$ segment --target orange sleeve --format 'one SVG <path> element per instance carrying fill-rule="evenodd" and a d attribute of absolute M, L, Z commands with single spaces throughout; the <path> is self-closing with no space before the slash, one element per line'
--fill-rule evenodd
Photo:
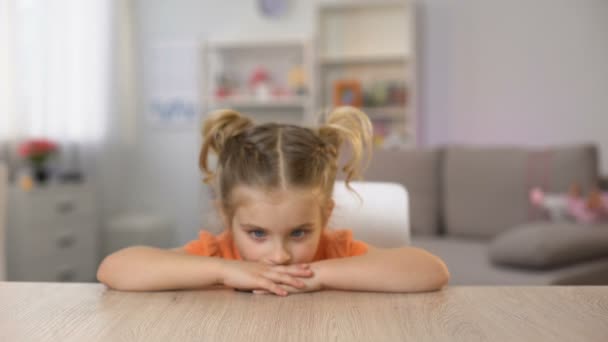
<path fill-rule="evenodd" d="M 218 242 L 215 236 L 206 231 L 200 231 L 198 240 L 194 240 L 189 242 L 184 246 L 184 250 L 191 255 L 206 256 L 214 256 L 218 255 Z"/>
<path fill-rule="evenodd" d="M 324 251 L 323 256 L 328 259 L 364 255 L 368 250 L 368 245 L 365 243 L 360 241 L 354 240 L 353 235 L 351 230 L 331 230 L 325 232 L 322 245 L 325 250 Z"/>
<path fill-rule="evenodd" d="M 361 241 L 353 240 L 351 240 L 349 257 L 350 256 L 358 256 L 363 255 L 367 253 L 369 248 L 367 244 Z"/>

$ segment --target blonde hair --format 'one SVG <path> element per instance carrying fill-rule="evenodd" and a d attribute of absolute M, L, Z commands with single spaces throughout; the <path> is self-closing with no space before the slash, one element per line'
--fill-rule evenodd
<path fill-rule="evenodd" d="M 226 214 L 231 217 L 235 211 L 230 194 L 237 185 L 257 187 L 267 190 L 292 187 L 316 187 L 320 188 L 326 200 L 331 199 L 340 156 L 344 142 L 348 142 L 350 146 L 350 158 L 342 168 L 348 188 L 351 180 L 359 178 L 364 168 L 371 157 L 371 141 L 372 127 L 368 116 L 357 108 L 345 106 L 336 108 L 327 115 L 324 122 L 317 129 L 294 125 L 271 123 L 255 125 L 252 120 L 233 110 L 224 109 L 213 112 L 205 122 L 203 128 L 203 142 L 199 158 L 199 165 L 205 176 L 204 182 L 213 186 Z M 218 156 L 217 166 L 215 170 L 211 170 L 208 162 L 210 151 Z"/>

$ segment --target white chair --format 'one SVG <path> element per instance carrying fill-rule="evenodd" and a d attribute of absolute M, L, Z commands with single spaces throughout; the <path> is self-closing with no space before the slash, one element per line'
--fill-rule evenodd
<path fill-rule="evenodd" d="M 7 169 L 4 164 L 0 163 L 0 281 L 5 280 L 6 278 L 6 248 L 5 244 L 6 238 L 6 230 L 5 230 L 7 218 L 6 219 L 7 194 Z"/>
<path fill-rule="evenodd" d="M 355 238 L 378 247 L 398 247 L 410 244 L 409 211 L 408 192 L 401 184 L 382 182 L 350 182 L 351 187 L 361 196 L 362 202 L 356 195 L 347 189 L 343 181 L 337 181 L 334 187 L 334 199 L 336 206 L 330 220 L 329 227 L 334 228 L 344 228 L 352 230 Z"/>

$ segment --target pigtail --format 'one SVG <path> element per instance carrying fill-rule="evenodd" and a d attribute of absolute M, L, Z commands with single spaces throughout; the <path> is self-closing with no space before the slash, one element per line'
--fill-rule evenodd
<path fill-rule="evenodd" d="M 233 110 L 227 109 L 213 111 L 205 122 L 202 130 L 203 142 L 199 157 L 199 166 L 205 175 L 204 182 L 208 184 L 215 175 L 210 169 L 208 165 L 208 157 L 210 150 L 219 156 L 223 150 L 228 139 L 241 133 L 254 125 L 252 120 Z"/>
<path fill-rule="evenodd" d="M 354 107 L 347 106 L 343 106 L 335 109 L 327 116 L 326 121 L 318 130 L 320 136 L 335 152 L 337 158 L 343 143 L 347 141 L 350 145 L 352 151 L 350 160 L 342 167 L 342 171 L 346 174 L 345 184 L 350 189 L 349 182 L 354 179 L 358 179 L 369 162 L 372 150 L 371 140 L 372 134 L 372 125 L 367 115 L 362 111 Z"/>

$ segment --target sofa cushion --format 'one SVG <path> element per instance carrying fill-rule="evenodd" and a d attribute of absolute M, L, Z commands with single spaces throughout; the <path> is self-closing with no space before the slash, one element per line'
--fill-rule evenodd
<path fill-rule="evenodd" d="M 522 225 L 503 232 L 494 239 L 489 248 L 490 259 L 495 263 L 514 266 L 541 269 L 559 267 L 595 258 L 608 257 L 608 225 L 587 225 L 572 223 L 559 223 L 537 222 Z"/>
<path fill-rule="evenodd" d="M 572 183 L 577 183 L 586 189 L 597 183 L 598 176 L 597 149 L 591 145 L 574 145 L 543 149 L 535 149 L 519 147 L 475 147 L 455 146 L 446 148 L 442 173 L 443 184 L 445 229 L 448 235 L 484 238 L 491 238 L 511 227 L 528 222 L 539 215 L 528 203 L 528 191 L 533 187 L 540 187 L 548 192 L 566 192 Z"/>
<path fill-rule="evenodd" d="M 449 285 L 595 285 L 608 285 L 608 257 L 600 258 L 558 268 L 538 270 L 493 264 L 488 256 L 489 243 L 485 240 L 444 236 L 440 237 L 420 236 L 412 236 L 412 245 L 429 251 L 444 260 L 450 273 Z"/>
<path fill-rule="evenodd" d="M 410 210 L 410 222 L 412 234 L 421 235 L 430 235 L 438 233 L 438 220 L 440 191 L 439 186 L 439 159 L 440 151 L 436 149 L 418 149 L 414 150 L 375 150 L 371 163 L 364 175 L 364 180 L 395 182 L 400 183 L 406 187 L 409 196 Z"/>

